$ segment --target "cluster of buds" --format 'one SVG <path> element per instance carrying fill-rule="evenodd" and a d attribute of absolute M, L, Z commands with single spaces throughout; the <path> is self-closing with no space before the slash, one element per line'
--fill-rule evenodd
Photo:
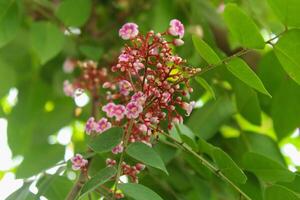
<path fill-rule="evenodd" d="M 95 62 L 91 61 L 86 61 L 84 62 L 72 60 L 67 60 L 64 64 L 64 69 L 67 68 L 71 68 L 70 66 L 71 64 L 74 68 L 78 67 L 80 69 L 81 73 L 79 77 L 77 77 L 71 84 L 68 80 L 64 81 L 64 86 L 63 88 L 65 95 L 73 97 L 76 96 L 80 95 L 85 90 L 90 92 L 93 96 L 97 97 L 98 95 L 99 90 L 104 82 L 108 79 L 108 73 L 106 68 L 99 68 Z"/>
<path fill-rule="evenodd" d="M 184 25 L 178 20 L 174 19 L 170 21 L 170 26 L 165 32 L 157 33 L 150 31 L 144 35 L 139 33 L 138 26 L 134 23 L 125 23 L 119 31 L 120 37 L 125 40 L 130 40 L 130 44 L 126 44 L 122 50 L 117 63 L 114 64 L 111 69 L 116 75 L 112 81 L 105 81 L 101 85 L 105 92 L 105 98 L 100 99 L 106 101 L 100 109 L 105 116 L 98 121 L 93 118 L 89 119 L 86 124 L 86 133 L 90 135 L 95 133 L 100 134 L 106 130 L 113 126 L 123 127 L 128 137 L 123 137 L 125 140 L 111 150 L 113 154 L 122 153 L 128 143 L 143 142 L 151 147 L 157 132 L 161 131 L 165 123 L 170 130 L 174 123 L 183 123 L 183 115 L 189 116 L 195 105 L 195 101 L 189 101 L 189 94 L 194 91 L 190 86 L 189 79 L 198 73 L 199 69 L 186 66 L 186 61 L 174 53 L 174 46 L 180 46 L 184 44 L 183 38 L 184 34 Z M 141 163 L 131 166 L 123 162 L 121 165 L 121 175 L 125 175 L 129 177 L 132 182 L 138 182 L 137 174 L 146 167 Z M 87 77 L 83 76 L 79 81 L 83 81 L 85 85 L 80 84 L 80 87 L 89 89 L 99 87 L 101 79 L 87 80 L 94 76 L 100 77 L 98 69 L 94 68 L 93 72 L 87 72 Z M 112 159 L 106 159 L 107 166 L 115 166 L 117 162 Z"/>

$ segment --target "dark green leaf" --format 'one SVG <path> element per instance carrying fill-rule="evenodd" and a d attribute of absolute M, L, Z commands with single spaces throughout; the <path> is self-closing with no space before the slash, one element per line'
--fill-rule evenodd
<path fill-rule="evenodd" d="M 195 134 L 204 139 L 208 139 L 214 136 L 214 135 L 219 129 L 235 112 L 235 108 L 231 100 L 227 97 L 220 97 L 215 101 L 211 101 L 207 103 L 201 108 L 194 111 L 189 119 L 188 118 L 187 126 L 192 129 Z"/>
<path fill-rule="evenodd" d="M 161 170 L 168 174 L 168 173 L 162 160 L 160 157 L 152 148 L 145 144 L 140 142 L 136 142 L 129 145 L 126 151 L 128 155 L 129 155 L 137 160 L 142 162 L 145 164 Z"/>
<path fill-rule="evenodd" d="M 64 36 L 62 32 L 54 25 L 49 22 L 37 22 L 32 25 L 31 30 L 31 40 L 32 46 L 35 52 L 39 57 L 42 64 L 44 64 L 55 56 L 62 50 L 64 43 Z"/>
<path fill-rule="evenodd" d="M 236 183 L 240 183 L 244 184 L 246 182 L 247 178 L 245 174 L 243 172 L 230 157 L 229 155 L 219 148 L 215 148 L 212 153 L 212 155 L 215 161 L 221 172 L 231 180 Z"/>
<path fill-rule="evenodd" d="M 0 0 L 0 48 L 7 44 L 10 41 L 14 38 L 19 28 L 20 24 L 20 19 L 21 19 L 20 15 L 20 11 L 17 0 Z"/>
<path fill-rule="evenodd" d="M 216 99 L 215 93 L 213 89 L 207 82 L 205 79 L 198 76 L 198 77 L 195 78 L 198 83 L 208 92 L 210 93 L 214 100 L 215 99 Z"/>
<path fill-rule="evenodd" d="M 294 192 L 290 190 L 285 187 L 277 185 L 273 185 L 273 186 L 268 187 L 265 192 L 265 200 L 299 200 L 300 198 L 299 196 L 294 193 Z"/>
<path fill-rule="evenodd" d="M 98 187 L 111 179 L 116 173 L 117 172 L 115 168 L 111 167 L 108 167 L 101 170 L 94 176 L 88 181 L 85 183 L 81 191 L 80 198 L 84 197 L 84 196 Z"/>
<path fill-rule="evenodd" d="M 274 47 L 274 50 L 277 57 L 287 74 L 300 85 L 300 57 L 298 53 L 297 53 L 299 49 L 300 43 L 300 30 L 298 29 L 293 29 L 284 34 L 279 40 Z"/>
<path fill-rule="evenodd" d="M 300 27 L 300 12 L 299 14 L 300 1 L 296 0 L 283 0 L 285 1 L 279 0 L 268 0 L 269 5 L 270 5 L 274 12 L 284 25 L 289 26 L 291 26 Z"/>
<path fill-rule="evenodd" d="M 150 189 L 140 184 L 128 183 L 126 184 L 120 184 L 119 187 L 125 194 L 132 198 L 136 200 L 163 200 L 160 196 Z"/>
<path fill-rule="evenodd" d="M 89 145 L 92 149 L 98 153 L 101 153 L 111 151 L 113 147 L 117 146 L 121 141 L 122 140 L 123 132 L 123 128 L 113 127 L 102 133 L 90 139 Z"/>
<path fill-rule="evenodd" d="M 200 38 L 199 37 L 194 35 L 192 38 L 193 40 L 194 45 L 197 51 L 206 62 L 210 64 L 219 64 L 221 61 L 217 54 L 213 51 L 213 49 Z"/>
<path fill-rule="evenodd" d="M 251 18 L 250 17 L 246 15 L 246 13 L 237 6 L 234 4 L 227 4 L 225 8 L 224 14 L 224 18 L 228 28 L 233 37 L 243 46 L 249 48 L 261 49 L 264 48 L 265 44 L 263 38 L 260 33 L 258 28 Z"/>
<path fill-rule="evenodd" d="M 299 128 L 300 120 L 299 115 L 300 109 L 299 105 L 300 97 L 300 86 L 291 80 L 285 80 L 277 92 L 273 99 L 271 113 L 273 120 L 275 131 L 279 139 L 281 139 L 291 134 L 298 126 Z"/>
<path fill-rule="evenodd" d="M 277 162 L 266 157 L 262 155 L 255 153 L 249 152 L 244 155 L 243 162 L 245 166 L 246 170 L 253 172 L 253 173 L 264 181 L 268 182 L 285 181 L 291 181 L 294 179 L 295 175 L 286 168 Z"/>
<path fill-rule="evenodd" d="M 88 19 L 91 11 L 92 5 L 90 0 L 65 0 L 60 4 L 56 13 L 56 16 L 66 24 L 64 25 L 79 27 L 85 24 L 85 23 Z"/>
<path fill-rule="evenodd" d="M 267 90 L 265 88 L 262 82 L 256 74 L 251 69 L 247 64 L 246 62 L 239 58 L 233 58 L 226 64 L 227 68 L 232 74 L 245 83 L 251 87 L 262 93 L 267 95 L 271 97 L 271 96 Z"/>

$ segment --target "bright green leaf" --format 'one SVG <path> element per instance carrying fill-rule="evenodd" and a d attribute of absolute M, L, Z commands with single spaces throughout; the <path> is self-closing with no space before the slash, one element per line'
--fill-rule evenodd
<path fill-rule="evenodd" d="M 119 187 L 125 194 L 132 198 L 136 200 L 163 200 L 160 196 L 150 189 L 140 184 L 130 183 L 126 183 L 128 184 L 120 184 Z"/>
<path fill-rule="evenodd" d="M 249 152 L 244 155 L 243 160 L 244 165 L 246 170 L 253 172 L 253 173 L 264 181 L 268 182 L 285 181 L 291 181 L 294 179 L 295 175 L 291 172 L 288 169 L 277 162 L 266 157 L 262 155 L 255 153 Z"/>
<path fill-rule="evenodd" d="M 111 179 L 116 173 L 117 172 L 115 168 L 111 167 L 107 167 L 99 171 L 98 173 L 85 183 L 81 191 L 80 198 L 84 197 L 84 196 L 98 187 Z"/>
<path fill-rule="evenodd" d="M 276 55 L 282 66 L 289 76 L 294 80 L 300 85 L 300 57 L 298 53 L 298 52 L 300 45 L 300 30 L 298 29 L 293 29 L 284 34 L 279 40 L 274 47 L 274 50 Z M 299 9 L 297 12 L 299 13 Z"/>
<path fill-rule="evenodd" d="M 300 5 L 300 1 L 298 0 L 268 0 L 268 2 L 270 6 L 273 10 L 274 12 L 284 25 L 289 26 L 291 26 L 300 27 L 300 15 L 299 11 Z"/>
<path fill-rule="evenodd" d="M 19 28 L 20 24 L 20 19 L 21 19 L 20 15 L 20 11 L 17 0 L 0 0 L 0 48 L 7 44 L 7 43 L 13 39 L 17 32 Z"/>
<path fill-rule="evenodd" d="M 263 38 L 260 33 L 258 28 L 251 18 L 250 17 L 246 15 L 246 13 L 237 6 L 234 4 L 226 4 L 225 10 L 224 13 L 224 18 L 228 28 L 233 37 L 244 47 L 251 48 L 260 49 L 264 48 L 265 44 Z"/>
<path fill-rule="evenodd" d="M 3 62 L 0 59 L 0 98 L 7 94 L 8 94 L 10 87 L 11 89 L 14 85 L 15 87 L 16 77 L 15 72 L 13 68 L 9 65 L 7 63 Z"/>
<path fill-rule="evenodd" d="M 113 127 L 104 132 L 100 134 L 95 137 L 92 137 L 90 140 L 89 145 L 92 149 L 98 153 L 101 153 L 111 151 L 113 147 L 117 146 L 120 143 L 122 139 L 123 133 L 123 128 Z"/>
<path fill-rule="evenodd" d="M 62 50 L 64 43 L 64 36 L 62 32 L 54 25 L 49 22 L 37 22 L 33 24 L 32 23 L 31 32 L 31 40 L 32 46 L 35 52 L 39 57 L 42 64 L 44 64 L 55 56 Z"/>
<path fill-rule="evenodd" d="M 288 189 L 285 187 L 277 185 L 273 185 L 273 186 L 268 187 L 265 192 L 265 200 L 299 200 L 300 198 L 297 194 L 292 191 Z"/>
<path fill-rule="evenodd" d="M 136 142 L 129 145 L 126 151 L 128 155 L 129 155 L 137 160 L 142 162 L 145 164 L 161 170 L 168 174 L 168 173 L 162 160 L 160 157 L 152 148 L 145 144 L 140 142 Z"/>
<path fill-rule="evenodd" d="M 228 70 L 234 75 L 242 81 L 251 87 L 262 93 L 267 95 L 271 97 L 271 96 L 267 90 L 265 88 L 262 82 L 256 74 L 252 70 L 247 64 L 246 62 L 239 58 L 232 58 L 226 65 Z"/>
<path fill-rule="evenodd" d="M 206 91 L 210 93 L 214 100 L 215 98 L 216 100 L 216 96 L 215 93 L 213 89 L 207 82 L 205 79 L 198 76 L 198 77 L 195 78 L 195 79 Z"/>
<path fill-rule="evenodd" d="M 65 0 L 60 4 L 56 13 L 56 15 L 59 19 L 63 21 L 65 25 L 79 27 L 85 24 L 85 23 L 88 19 L 91 11 L 92 5 L 90 0 Z"/>
<path fill-rule="evenodd" d="M 200 38 L 199 37 L 194 35 L 192 38 L 194 45 L 197 51 L 206 62 L 210 64 L 219 64 L 221 61 L 217 54 L 213 51 L 213 49 Z"/>

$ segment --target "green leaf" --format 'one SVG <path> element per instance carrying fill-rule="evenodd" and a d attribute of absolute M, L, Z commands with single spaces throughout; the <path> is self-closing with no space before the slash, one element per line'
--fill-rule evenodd
<path fill-rule="evenodd" d="M 129 145 L 126 151 L 128 155 L 129 155 L 135 159 L 144 163 L 145 164 L 161 170 L 168 174 L 167 170 L 161 158 L 160 157 L 152 148 L 145 144 L 140 142 L 136 142 Z"/>
<path fill-rule="evenodd" d="M 33 182 L 25 182 L 21 188 L 16 191 L 6 198 L 6 200 L 34 200 L 35 198 L 34 194 L 29 191 L 29 188 L 32 183 Z"/>
<path fill-rule="evenodd" d="M 198 147 L 195 140 L 195 135 L 191 130 L 190 128 L 183 124 L 176 124 L 175 126 L 180 137 L 182 141 L 192 148 L 193 150 L 198 151 Z"/>
<path fill-rule="evenodd" d="M 17 0 L 0 0 L 0 48 L 7 44 L 10 41 L 14 38 L 20 26 L 20 21 L 21 17 L 20 15 L 20 11 Z"/>
<path fill-rule="evenodd" d="M 256 176 L 251 173 L 247 173 L 247 182 L 245 184 L 241 184 L 240 183 L 239 188 L 243 191 L 253 200 L 263 200 L 262 187 L 262 186 L 260 182 Z"/>
<path fill-rule="evenodd" d="M 198 76 L 198 77 L 195 78 L 195 79 L 206 91 L 210 93 L 210 94 L 213 98 L 214 99 L 216 100 L 216 96 L 214 91 L 212 87 L 209 85 L 205 79 Z"/>
<path fill-rule="evenodd" d="M 245 83 L 251 87 L 262 93 L 267 95 L 271 97 L 271 96 L 267 90 L 265 88 L 262 82 L 256 74 L 251 69 L 247 64 L 246 62 L 239 58 L 233 58 L 226 64 L 227 68 L 232 74 Z"/>
<path fill-rule="evenodd" d="M 225 22 L 229 30 L 232 35 L 243 47 L 259 49 L 263 49 L 265 45 L 263 38 L 260 33 L 258 28 L 251 18 L 250 17 L 246 15 L 246 13 L 237 6 L 234 4 L 227 4 L 225 8 L 224 15 Z"/>
<path fill-rule="evenodd" d="M 250 122 L 256 125 L 260 125 L 261 123 L 261 111 L 257 95 L 257 93 L 252 89 L 241 81 L 237 80 L 235 84 L 234 83 L 234 88 L 237 108 L 240 114 L 246 119 Z"/>
<path fill-rule="evenodd" d="M 103 49 L 100 47 L 88 45 L 81 45 L 79 49 L 81 53 L 85 55 L 87 58 L 97 61 L 99 60 L 103 52 Z"/>
<path fill-rule="evenodd" d="M 38 195 L 40 196 L 44 196 L 48 199 L 65 199 L 73 185 L 72 181 L 70 181 L 67 177 L 56 175 L 46 175 L 39 180 L 37 184 L 38 191 Z"/>
<path fill-rule="evenodd" d="M 300 85 L 300 57 L 298 53 L 297 53 L 299 49 L 300 43 L 300 30 L 298 29 L 293 29 L 284 34 L 279 40 L 274 47 L 274 50 L 276 55 L 282 66 L 289 76 Z"/>
<path fill-rule="evenodd" d="M 14 87 L 16 82 L 15 72 L 13 68 L 11 66 L 4 62 L 0 60 L 0 98 L 7 94 L 8 94 L 10 88 Z"/>
<path fill-rule="evenodd" d="M 289 26 L 291 26 L 300 27 L 300 12 L 299 14 L 300 1 L 296 0 L 283 0 L 285 1 L 279 0 L 268 0 L 268 2 L 270 6 L 273 10 L 274 12 L 284 25 Z"/>
<path fill-rule="evenodd" d="M 37 22 L 32 24 L 31 31 L 31 40 L 32 46 L 35 52 L 39 57 L 42 64 L 44 64 L 48 61 L 52 59 L 54 57 L 62 50 L 64 43 L 64 36 L 62 32 L 54 25 L 49 22 Z"/>
<path fill-rule="evenodd" d="M 123 134 L 123 128 L 113 127 L 102 133 L 96 136 L 91 138 L 88 145 L 95 151 L 98 153 L 101 153 L 110 151 L 121 142 Z"/>
<path fill-rule="evenodd" d="M 300 182 L 300 176 L 299 171 L 297 174 L 296 172 L 296 176 L 295 179 L 291 182 L 285 182 L 277 183 L 295 192 L 296 194 L 297 192 L 300 196 L 300 186 L 299 188 Z"/>
<path fill-rule="evenodd" d="M 193 35 L 192 39 L 195 47 L 197 51 L 200 55 L 207 63 L 212 64 L 219 64 L 221 61 L 219 57 L 218 56 L 209 45 L 205 43 L 202 39 L 195 35 Z"/>
<path fill-rule="evenodd" d="M 294 81 L 290 80 L 285 80 L 280 87 L 275 95 L 272 103 L 271 114 L 276 134 L 279 140 L 291 134 L 299 126 L 300 122 L 299 114 L 300 110 L 299 104 L 300 100 L 300 86 L 295 83 Z"/>
<path fill-rule="evenodd" d="M 91 12 L 92 5 L 90 0 L 66 0 L 61 3 L 60 4 L 56 13 L 56 15 L 60 20 L 64 22 L 65 25 L 70 26 L 79 27 L 85 24 L 89 17 Z"/>
<path fill-rule="evenodd" d="M 128 184 L 120 184 L 119 187 L 125 194 L 132 198 L 136 200 L 163 200 L 160 196 L 150 189 L 140 184 L 130 183 L 126 183 Z"/>
<path fill-rule="evenodd" d="M 99 171 L 98 173 L 85 183 L 81 191 L 80 198 L 84 197 L 84 196 L 92 191 L 98 187 L 111 179 L 116 173 L 117 172 L 115 168 L 111 167 L 107 167 Z"/>
<path fill-rule="evenodd" d="M 236 112 L 235 108 L 232 101 L 227 97 L 220 97 L 215 101 L 211 101 L 207 103 L 202 107 L 201 108 L 194 111 L 188 120 L 187 125 L 195 134 L 204 139 L 208 139 L 214 136 L 222 125 Z"/>
<path fill-rule="evenodd" d="M 285 181 L 291 181 L 294 179 L 295 175 L 286 168 L 277 162 L 257 153 L 249 152 L 244 155 L 243 160 L 244 165 L 246 170 L 253 172 L 253 173 L 264 181 L 268 182 Z"/>
<path fill-rule="evenodd" d="M 300 198 L 300 197 L 296 195 L 293 191 L 290 190 L 285 187 L 277 185 L 273 185 L 273 186 L 268 187 L 265 192 L 265 200 L 299 200 Z"/>
<path fill-rule="evenodd" d="M 247 178 L 243 171 L 242 171 L 230 157 L 229 155 L 219 148 L 215 148 L 212 153 L 212 155 L 217 165 L 223 174 L 227 176 L 228 178 L 236 183 L 240 183 L 244 184 L 246 182 Z"/>

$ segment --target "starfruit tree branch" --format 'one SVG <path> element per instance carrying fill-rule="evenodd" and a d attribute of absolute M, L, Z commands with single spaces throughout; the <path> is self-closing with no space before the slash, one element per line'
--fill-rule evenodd
<path fill-rule="evenodd" d="M 204 166 L 214 173 L 214 174 L 222 179 L 230 185 L 242 196 L 247 200 L 251 200 L 251 198 L 246 194 L 234 183 L 226 176 L 221 172 L 222 171 L 212 164 L 202 156 L 197 153 L 190 148 L 187 144 L 184 143 L 179 141 L 168 134 L 162 131 L 160 133 L 173 142 L 174 142 L 177 147 L 191 154 L 197 158 Z"/>

